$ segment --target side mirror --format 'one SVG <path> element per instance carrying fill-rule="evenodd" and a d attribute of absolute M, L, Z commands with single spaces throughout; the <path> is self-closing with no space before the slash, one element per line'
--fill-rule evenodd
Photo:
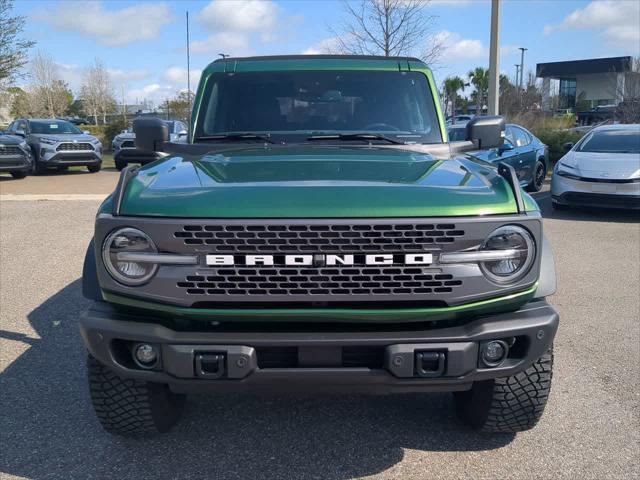
<path fill-rule="evenodd" d="M 562 145 L 564 152 L 568 152 L 573 148 L 574 144 L 573 142 L 567 142 Z"/>
<path fill-rule="evenodd" d="M 466 126 L 467 132 L 467 140 L 477 143 L 479 149 L 499 148 L 504 144 L 505 117 L 497 116 L 483 116 L 481 117 L 476 117 L 469 121 Z"/>
<path fill-rule="evenodd" d="M 157 118 L 145 118 L 141 119 L 137 119 L 133 121 L 133 130 L 136 136 L 135 139 L 135 145 L 137 149 L 148 152 L 161 151 L 162 147 L 162 144 L 169 141 L 169 129 L 165 122 Z"/>
<path fill-rule="evenodd" d="M 504 144 L 499 147 L 498 148 L 498 154 L 501 155 L 507 151 L 510 151 L 514 149 L 515 147 L 510 143 L 502 143 Z"/>

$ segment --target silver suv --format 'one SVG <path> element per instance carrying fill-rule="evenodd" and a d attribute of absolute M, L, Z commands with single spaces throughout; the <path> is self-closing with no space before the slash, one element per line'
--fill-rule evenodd
<path fill-rule="evenodd" d="M 102 144 L 98 139 L 87 132 L 83 132 L 70 122 L 56 119 L 17 119 L 9 127 L 7 132 L 24 138 L 32 151 L 34 162 L 34 171 L 41 172 L 50 168 L 56 168 L 63 171 L 70 166 L 86 166 L 91 173 L 97 172 L 101 169 L 102 159 Z"/>
<path fill-rule="evenodd" d="M 112 149 L 114 156 L 115 165 L 118 170 L 121 170 L 130 163 L 139 163 L 144 165 L 158 158 L 150 152 L 143 152 L 136 149 L 135 144 L 135 134 L 130 130 L 123 130 L 121 133 L 115 136 L 112 142 Z M 187 136 L 187 125 L 181 121 L 175 120 L 167 120 L 163 121 L 168 127 L 170 141 L 179 143 L 186 142 Z"/>

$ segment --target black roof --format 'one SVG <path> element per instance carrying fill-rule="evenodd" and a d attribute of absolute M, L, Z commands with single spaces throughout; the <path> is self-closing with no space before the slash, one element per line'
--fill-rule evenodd
<path fill-rule="evenodd" d="M 391 60 L 412 61 L 423 62 L 420 59 L 412 57 L 401 56 L 401 57 L 365 55 L 339 55 L 320 54 L 316 55 L 283 55 L 263 56 L 241 57 L 232 57 L 220 58 L 214 61 L 214 63 L 221 62 L 236 61 L 240 62 L 245 61 L 276 60 L 295 60 L 318 59 L 334 59 L 357 60 Z"/>
<path fill-rule="evenodd" d="M 557 62 L 541 63 L 537 64 L 536 69 L 536 77 L 547 77 L 556 78 L 582 74 L 605 73 L 627 72 L 631 71 L 632 61 L 632 57 L 627 56 L 623 57 L 615 57 Z"/>

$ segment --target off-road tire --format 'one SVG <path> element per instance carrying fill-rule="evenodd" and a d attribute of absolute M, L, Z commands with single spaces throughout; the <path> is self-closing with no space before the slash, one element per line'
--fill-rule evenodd
<path fill-rule="evenodd" d="M 99 165 L 91 165 L 87 166 L 88 171 L 91 173 L 96 173 L 100 171 L 101 169 L 101 164 L 97 164 Z"/>
<path fill-rule="evenodd" d="M 94 410 L 103 428 L 111 433 L 123 436 L 136 436 L 149 433 L 153 434 L 166 432 L 179 420 L 184 406 L 185 396 L 176 394 L 170 391 L 166 385 L 122 378 L 88 354 L 87 363 L 89 390 Z"/>
<path fill-rule="evenodd" d="M 531 183 L 527 186 L 526 190 L 529 192 L 539 192 L 542 188 L 547 175 L 545 163 L 539 159 L 534 166 L 533 175 Z"/>
<path fill-rule="evenodd" d="M 25 171 L 17 171 L 15 172 L 11 172 L 12 177 L 15 179 L 22 179 L 26 177 L 27 176 L 27 172 Z"/>
<path fill-rule="evenodd" d="M 455 396 L 458 415 L 466 423 L 476 430 L 488 433 L 514 433 L 531 429 L 536 425 L 543 413 L 550 391 L 552 375 L 553 353 L 551 348 L 550 350 L 525 370 L 512 376 L 474 383 L 471 390 L 463 392 L 457 392 Z"/>

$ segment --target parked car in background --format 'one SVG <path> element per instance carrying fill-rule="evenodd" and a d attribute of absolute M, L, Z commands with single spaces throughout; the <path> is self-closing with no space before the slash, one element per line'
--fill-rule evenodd
<path fill-rule="evenodd" d="M 640 209 L 640 124 L 622 125 L 605 125 L 595 128 L 575 144 L 564 144 L 567 152 L 555 166 L 551 184 L 552 204 L 555 209 L 570 206 L 583 206 Z"/>
<path fill-rule="evenodd" d="M 0 131 L 0 173 L 9 172 L 14 178 L 19 179 L 23 178 L 33 170 L 33 162 L 30 148 L 24 138 L 17 136 L 8 134 L 7 132 Z"/>
<path fill-rule="evenodd" d="M 113 138 L 112 145 L 115 165 L 118 170 L 121 170 L 130 163 L 139 163 L 143 165 L 155 160 L 157 156 L 148 152 L 144 152 L 140 151 L 135 148 L 135 134 L 130 130 L 124 130 Z M 163 122 L 168 126 L 170 142 L 178 142 L 186 140 L 188 131 L 186 123 L 176 120 L 170 120 Z"/>
<path fill-rule="evenodd" d="M 66 120 L 50 119 L 17 119 L 9 126 L 8 131 L 11 135 L 16 135 L 22 137 L 30 147 L 34 161 L 33 172 L 42 172 L 51 168 L 56 168 L 60 170 L 65 170 L 70 166 L 86 166 L 90 173 L 98 172 L 101 168 L 102 160 L 102 144 L 96 137 L 82 131 Z"/>
<path fill-rule="evenodd" d="M 475 117 L 474 115 L 464 114 L 462 115 L 458 115 L 450 117 L 446 120 L 446 125 L 451 125 L 461 123 L 465 123 L 469 121 Z"/>
<path fill-rule="evenodd" d="M 529 191 L 539 191 L 543 185 L 549 163 L 548 147 L 524 127 L 513 124 L 507 124 L 505 130 L 505 140 L 503 145 L 498 148 L 468 152 L 468 154 L 485 161 L 497 164 L 497 163 L 504 162 L 512 166 L 515 170 L 521 185 Z M 464 141 L 466 137 L 466 124 L 460 123 L 449 126 L 448 131 L 449 141 Z"/>
<path fill-rule="evenodd" d="M 92 124 L 92 122 L 85 118 L 79 117 L 61 117 L 58 119 L 67 121 L 72 123 L 75 125 L 88 125 Z"/>

